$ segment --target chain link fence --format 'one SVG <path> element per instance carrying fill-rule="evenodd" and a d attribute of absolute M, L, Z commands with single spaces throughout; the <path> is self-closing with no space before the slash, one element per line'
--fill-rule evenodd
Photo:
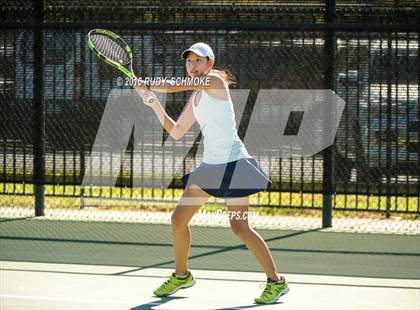
<path fill-rule="evenodd" d="M 258 93 L 263 89 L 331 89 L 346 102 L 334 144 L 326 150 L 309 157 L 285 159 L 275 155 L 282 145 L 274 145 L 270 153 L 257 158 L 273 182 L 270 190 L 251 196 L 251 204 L 259 214 L 254 223 L 263 227 L 328 227 L 328 217 L 334 217 L 333 227 L 361 231 L 388 231 L 419 232 L 420 197 L 419 48 L 418 19 L 420 8 L 416 1 L 245 1 L 156 1 L 152 3 L 144 1 L 73 1 L 70 6 L 59 1 L 46 0 L 42 2 L 26 1 L 6 1 L 0 9 L 0 96 L 0 142 L 1 154 L 0 187 L 0 213 L 2 217 L 32 217 L 34 205 L 44 205 L 46 217 L 88 219 L 168 221 L 168 213 L 182 194 L 179 178 L 199 163 L 201 136 L 192 136 L 184 146 L 186 156 L 178 157 L 161 149 L 162 142 L 170 139 L 164 132 L 161 141 L 145 138 L 141 151 L 142 159 L 137 160 L 131 136 L 115 187 L 80 187 L 92 150 L 109 94 L 117 87 L 115 71 L 97 61 L 86 45 L 86 33 L 93 28 L 108 28 L 120 34 L 133 49 L 135 71 L 144 76 L 185 76 L 185 65 L 180 56 L 180 52 L 198 40 L 209 43 L 214 49 L 218 67 L 229 69 L 238 79 L 231 91 L 250 90 L 242 111 L 236 111 L 239 136 L 244 138 Z M 168 94 L 166 111 L 175 119 L 181 114 L 190 93 Z M 288 123 L 295 134 L 299 129 L 301 118 L 291 116 Z M 225 201 L 212 199 L 206 209 L 212 211 Z M 108 166 L 111 154 L 99 154 L 101 165 Z M 164 173 L 174 176 L 168 188 L 162 185 Z M 135 177 L 151 181 L 145 186 L 134 186 Z"/>

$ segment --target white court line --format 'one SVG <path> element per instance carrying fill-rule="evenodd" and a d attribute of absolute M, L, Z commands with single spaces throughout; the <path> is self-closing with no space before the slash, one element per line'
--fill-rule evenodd
<path fill-rule="evenodd" d="M 0 294 L 0 298 L 19 299 L 44 300 L 63 301 L 90 303 L 101 303 L 110 304 L 127 305 L 138 302 L 138 300 L 130 303 L 128 302 L 117 302 L 108 300 L 88 299 L 78 299 L 74 298 L 58 297 L 35 296 L 23 295 L 16 295 Z"/>
<path fill-rule="evenodd" d="M 134 301 L 130 302 L 118 302 L 106 300 L 86 299 L 80 299 L 60 297 L 50 297 L 38 296 L 18 295 L 14 295 L 0 294 L 0 298 L 18 299 L 39 300 L 64 301 L 70 302 L 87 303 L 98 303 L 109 304 L 122 305 L 132 307 L 139 307 L 137 306 L 133 306 L 133 304 L 138 304 L 139 300 Z M 189 304 L 187 305 L 182 305 L 180 309 L 203 309 L 214 308 L 218 308 L 217 306 L 205 305 L 199 305 Z M 161 305 L 167 302 L 146 302 L 142 305 L 157 306 Z M 229 307 L 225 309 L 232 310 L 242 310 L 242 308 Z M 173 309 L 177 309 L 177 306 L 174 305 Z"/>
<path fill-rule="evenodd" d="M 171 270 L 163 268 L 148 268 L 138 270 L 131 266 L 104 266 L 90 265 L 70 264 L 42 263 L 11 261 L 0 261 L 0 274 L 5 271 L 14 272 L 36 272 L 38 271 L 47 273 L 52 272 L 66 272 L 81 275 L 85 275 L 95 274 L 95 276 L 109 276 L 116 273 L 125 272 L 120 276 L 158 277 L 163 279 Z M 383 278 L 363 277 L 347 276 L 291 274 L 283 273 L 289 283 L 302 284 L 332 285 L 353 286 L 372 286 L 395 287 L 411 289 L 420 289 L 420 279 L 397 279 Z M 194 278 L 202 280 L 229 281 L 248 281 L 252 282 L 265 283 L 265 278 L 262 273 L 254 272 L 221 271 L 215 270 L 209 270 L 193 269 Z"/>

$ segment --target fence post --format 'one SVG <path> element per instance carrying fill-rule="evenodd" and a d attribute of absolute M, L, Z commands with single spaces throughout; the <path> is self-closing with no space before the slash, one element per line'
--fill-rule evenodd
<path fill-rule="evenodd" d="M 336 0 L 326 0 L 325 15 L 325 23 L 327 26 L 325 30 L 324 47 L 324 88 L 327 89 L 332 90 L 334 86 L 334 32 L 335 30 L 333 26 L 335 22 L 335 10 Z M 322 224 L 322 228 L 332 227 L 332 205 L 333 183 L 333 149 L 331 145 L 323 151 L 323 201 Z"/>
<path fill-rule="evenodd" d="M 33 118 L 32 138 L 33 142 L 33 171 L 34 183 L 35 205 L 35 216 L 44 216 L 44 185 L 45 181 L 44 168 L 44 101 L 43 91 L 44 87 L 43 75 L 44 53 L 43 34 L 44 10 L 44 0 L 35 1 L 35 7 L 36 25 L 34 35 L 34 83 L 34 93 L 32 106 Z"/>

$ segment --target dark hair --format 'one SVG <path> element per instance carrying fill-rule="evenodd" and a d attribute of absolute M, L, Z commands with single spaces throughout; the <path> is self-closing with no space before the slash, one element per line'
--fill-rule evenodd
<path fill-rule="evenodd" d="M 236 79 L 234 75 L 228 70 L 224 68 L 213 68 L 212 70 L 220 75 L 223 79 L 228 85 L 231 85 L 236 83 Z"/>

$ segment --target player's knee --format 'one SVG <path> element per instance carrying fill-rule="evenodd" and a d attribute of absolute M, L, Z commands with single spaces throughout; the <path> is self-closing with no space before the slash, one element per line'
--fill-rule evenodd
<path fill-rule="evenodd" d="M 235 235 L 236 235 L 241 238 L 243 238 L 247 236 L 250 232 L 250 228 L 247 222 L 234 220 L 231 220 L 230 222 L 231 228 Z"/>
<path fill-rule="evenodd" d="M 184 216 L 181 212 L 174 212 L 171 217 L 171 223 L 173 227 L 178 228 L 176 227 L 181 227 L 188 226 L 189 220 L 189 219 Z"/>

